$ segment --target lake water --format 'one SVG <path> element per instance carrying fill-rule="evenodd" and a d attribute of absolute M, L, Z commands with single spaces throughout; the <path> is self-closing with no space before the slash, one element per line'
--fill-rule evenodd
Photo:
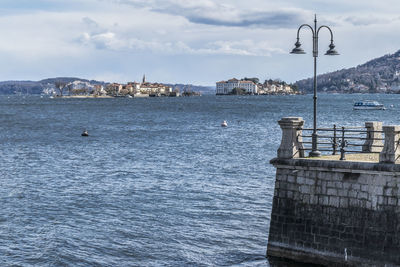
<path fill-rule="evenodd" d="M 312 95 L 299 96 L 211 96 L 179 98 L 117 99 L 54 99 L 35 97 L 0 96 L 0 266 L 271 266 L 265 258 L 274 184 L 275 170 L 268 162 L 275 156 L 282 134 L 276 121 L 285 116 L 302 116 L 306 121 L 306 127 L 312 127 Z M 318 126 L 331 126 L 335 123 L 339 125 L 363 125 L 364 121 L 379 120 L 389 124 L 399 124 L 400 95 L 321 95 L 319 99 Z M 382 102 L 388 109 L 384 111 L 352 111 L 353 102 L 362 99 L 373 99 Z M 88 130 L 90 137 L 80 137 L 84 129 Z M 219 126 L 226 119 L 229 125 L 226 129 Z"/>

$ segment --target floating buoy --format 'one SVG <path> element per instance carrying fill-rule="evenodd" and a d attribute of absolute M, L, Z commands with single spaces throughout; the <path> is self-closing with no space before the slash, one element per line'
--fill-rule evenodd
<path fill-rule="evenodd" d="M 225 120 L 221 123 L 221 127 L 227 127 L 228 125 L 226 121 Z"/>
<path fill-rule="evenodd" d="M 81 136 L 85 136 L 85 137 L 89 136 L 88 131 L 86 130 L 84 130 L 81 135 Z"/>

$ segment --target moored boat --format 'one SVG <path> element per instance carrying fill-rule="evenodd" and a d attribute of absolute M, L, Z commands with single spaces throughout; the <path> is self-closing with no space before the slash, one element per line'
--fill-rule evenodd
<path fill-rule="evenodd" d="M 383 104 L 380 104 L 379 102 L 371 100 L 362 100 L 364 101 L 359 101 L 355 103 L 354 104 L 353 109 L 356 110 L 384 110 L 386 109 Z"/>

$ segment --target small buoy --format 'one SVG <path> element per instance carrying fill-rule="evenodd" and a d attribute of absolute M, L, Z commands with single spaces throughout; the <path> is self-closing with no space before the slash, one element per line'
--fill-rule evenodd
<path fill-rule="evenodd" d="M 82 136 L 89 136 L 89 135 L 87 130 L 84 130 L 81 135 Z"/>
<path fill-rule="evenodd" d="M 225 120 L 221 123 L 221 127 L 227 127 L 228 125 L 226 121 Z"/>

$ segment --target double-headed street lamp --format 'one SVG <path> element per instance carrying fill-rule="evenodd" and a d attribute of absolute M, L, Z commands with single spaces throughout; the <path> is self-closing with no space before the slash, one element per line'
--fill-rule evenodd
<path fill-rule="evenodd" d="M 314 110 L 313 128 L 312 139 L 312 150 L 309 154 L 310 157 L 319 157 L 321 154 L 317 147 L 317 141 L 318 137 L 317 132 L 317 124 L 316 120 L 317 110 L 317 80 L 316 71 L 317 67 L 318 47 L 318 40 L 319 32 L 322 28 L 326 28 L 329 30 L 331 37 L 331 42 L 329 46 L 329 50 L 324 55 L 340 55 L 335 49 L 335 45 L 333 43 L 333 34 L 331 29 L 327 26 L 323 25 L 317 28 L 317 20 L 315 14 L 314 28 L 308 24 L 303 24 L 298 28 L 297 35 L 297 40 L 295 44 L 295 48 L 289 53 L 296 54 L 305 54 L 304 50 L 301 48 L 301 44 L 299 41 L 299 35 L 300 31 L 303 27 L 307 27 L 312 30 L 313 46 L 314 68 L 314 82 L 313 86 L 314 94 L 313 98 Z"/>

